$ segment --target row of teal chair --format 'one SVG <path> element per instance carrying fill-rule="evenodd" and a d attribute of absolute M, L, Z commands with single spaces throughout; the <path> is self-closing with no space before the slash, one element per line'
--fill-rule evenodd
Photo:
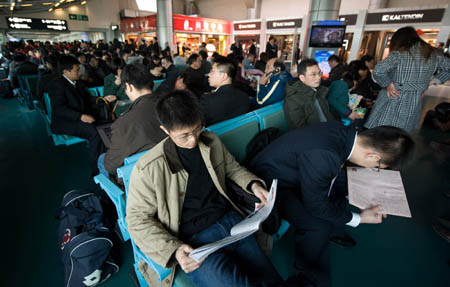
<path fill-rule="evenodd" d="M 270 127 L 274 127 L 278 128 L 282 131 L 287 131 L 287 126 L 283 110 L 283 101 L 220 123 L 207 127 L 206 129 L 217 134 L 227 148 L 235 157 L 238 161 L 242 163 L 246 156 L 246 147 L 253 137 L 257 135 L 262 130 Z M 159 275 L 160 282 L 163 282 L 170 273 L 170 269 L 166 269 L 154 262 L 141 251 L 130 237 L 125 219 L 126 211 L 126 201 L 130 177 L 135 164 L 140 157 L 148 151 L 144 151 L 124 159 L 125 165 L 117 169 L 117 176 L 122 179 L 125 189 L 125 193 L 105 176 L 100 174 L 94 177 L 94 181 L 106 192 L 115 205 L 118 215 L 118 225 L 121 232 L 122 239 L 125 241 L 131 239 L 135 261 L 134 268 L 141 287 L 148 286 L 144 278 L 138 268 L 139 262 L 143 261 Z M 273 260 L 277 261 L 276 267 L 278 267 L 281 274 L 285 277 L 292 274 L 291 261 L 284 258 L 293 250 L 284 249 L 279 246 L 274 246 Z M 173 286 L 182 286 L 184 287 L 193 286 L 192 283 L 182 271 L 178 269 Z M 289 224 L 283 220 L 280 228 L 277 233 L 273 236 L 274 242 L 280 241 L 289 228 Z"/>

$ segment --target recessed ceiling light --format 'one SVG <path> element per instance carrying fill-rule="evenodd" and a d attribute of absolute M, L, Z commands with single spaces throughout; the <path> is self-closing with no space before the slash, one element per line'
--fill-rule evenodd
<path fill-rule="evenodd" d="M 83 1 L 79 4 L 83 5 L 87 3 L 87 1 Z"/>

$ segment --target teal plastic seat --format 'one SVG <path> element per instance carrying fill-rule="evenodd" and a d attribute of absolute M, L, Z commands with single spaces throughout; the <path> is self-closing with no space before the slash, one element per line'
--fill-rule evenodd
<path fill-rule="evenodd" d="M 283 132 L 288 132 L 288 127 L 287 122 L 285 118 L 283 107 L 283 102 L 280 102 L 267 106 L 255 111 L 255 112 L 258 117 L 260 121 L 261 131 L 270 127 L 274 127 L 279 129 Z"/>
<path fill-rule="evenodd" d="M 99 87 L 91 87 L 93 88 L 89 88 L 87 89 L 90 94 L 94 97 L 98 97 L 99 95 L 97 88 Z"/>
<path fill-rule="evenodd" d="M 127 165 L 132 163 L 137 162 L 138 159 L 147 152 L 150 150 L 146 150 L 141 152 L 140 152 L 130 156 L 124 159 L 124 165 Z"/>
<path fill-rule="evenodd" d="M 188 65 L 187 64 L 183 64 L 181 65 L 175 65 L 175 66 L 178 70 L 180 73 L 181 75 L 188 67 Z"/>
<path fill-rule="evenodd" d="M 166 80 L 155 80 L 154 83 L 153 92 L 157 90 L 157 89 L 161 84 L 161 83 L 165 81 Z"/>
<path fill-rule="evenodd" d="M 48 113 L 43 115 L 46 122 L 47 127 L 47 131 L 52 138 L 53 141 L 55 146 L 61 145 L 65 145 L 68 146 L 82 142 L 86 142 L 88 140 L 68 135 L 58 135 L 51 132 L 50 123 L 51 125 L 51 102 L 48 93 L 44 93 L 44 98 L 45 108 L 47 112 Z"/>
<path fill-rule="evenodd" d="M 100 86 L 96 88 L 98 89 L 97 90 L 100 97 L 103 97 L 104 95 L 104 86 Z"/>

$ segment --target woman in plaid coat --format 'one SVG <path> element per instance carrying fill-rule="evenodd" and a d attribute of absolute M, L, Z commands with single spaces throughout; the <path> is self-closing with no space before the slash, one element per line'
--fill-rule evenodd
<path fill-rule="evenodd" d="M 399 127 L 410 133 L 417 128 L 421 116 L 422 100 L 422 95 L 428 88 L 431 80 L 434 74 L 433 82 L 439 83 L 443 83 L 450 79 L 450 59 L 446 57 L 439 51 L 428 44 L 421 39 L 416 32 L 413 27 L 403 27 L 395 32 L 390 43 L 390 53 L 388 57 L 377 65 L 374 70 L 373 76 L 375 80 L 383 89 L 380 93 L 365 125 L 368 128 L 385 125 Z"/>

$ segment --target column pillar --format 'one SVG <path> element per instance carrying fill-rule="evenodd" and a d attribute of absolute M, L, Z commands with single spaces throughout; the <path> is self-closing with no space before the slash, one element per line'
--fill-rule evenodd
<path fill-rule="evenodd" d="M 367 14 L 367 10 L 360 10 L 357 17 L 356 28 L 354 31 L 352 45 L 349 56 L 348 61 L 349 62 L 353 60 L 357 60 L 360 47 L 364 32 L 364 28 Z"/>
<path fill-rule="evenodd" d="M 173 21 L 172 4 L 172 0 L 157 0 L 157 35 L 159 44 L 162 50 L 165 48 L 165 43 L 168 42 L 172 52 L 174 51 L 173 36 Z"/>
<path fill-rule="evenodd" d="M 250 19 L 260 19 L 261 13 L 261 6 L 262 0 L 253 0 L 254 4 L 253 3 L 253 8 L 249 8 L 247 9 L 248 14 L 247 18 Z"/>

